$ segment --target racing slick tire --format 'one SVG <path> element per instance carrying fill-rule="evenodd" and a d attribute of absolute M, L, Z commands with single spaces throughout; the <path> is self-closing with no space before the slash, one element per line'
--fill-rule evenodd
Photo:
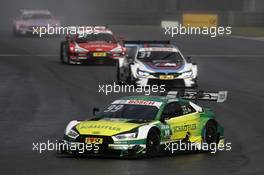
<path fill-rule="evenodd" d="M 209 151 L 214 150 L 217 145 L 219 142 L 219 134 L 217 132 L 217 125 L 216 121 L 212 120 L 210 120 L 206 123 L 205 127 L 203 139 L 205 143 L 207 143 L 210 147 L 211 150 L 207 150 Z"/>
<path fill-rule="evenodd" d="M 146 142 L 146 153 L 147 157 L 154 157 L 158 155 L 160 151 L 160 137 L 156 130 L 152 129 L 151 129 L 148 134 Z"/>
<path fill-rule="evenodd" d="M 117 72 L 116 70 L 117 74 L 117 81 L 119 85 L 123 85 L 126 84 L 131 85 L 135 85 L 135 83 L 132 78 L 130 65 L 129 65 L 127 70 L 123 70 L 125 71 L 128 71 L 127 77 L 124 73 L 122 76 L 119 65 L 119 62 L 117 62 Z"/>
<path fill-rule="evenodd" d="M 22 35 L 17 31 L 15 27 L 13 27 L 13 36 L 18 37 Z"/>
<path fill-rule="evenodd" d="M 117 81 L 119 85 L 121 85 L 125 83 L 125 82 L 122 81 L 121 79 L 122 79 L 120 71 L 119 63 L 118 61 L 116 65 L 117 66 L 116 70 L 117 68 L 116 74 L 117 72 L 116 77 L 117 75 Z"/>
<path fill-rule="evenodd" d="M 193 81 L 195 82 L 192 88 L 197 89 L 198 89 L 198 79 L 197 78 Z"/>
<path fill-rule="evenodd" d="M 133 77 L 131 69 L 131 65 L 129 63 L 128 68 L 128 77 L 126 77 L 126 84 L 136 86 L 136 83 L 134 78 Z"/>
<path fill-rule="evenodd" d="M 64 41 L 60 43 L 60 59 L 61 63 L 66 63 L 65 61 L 65 57 L 64 53 L 65 55 L 65 50 L 66 42 Z"/>
<path fill-rule="evenodd" d="M 68 54 L 68 52 L 66 50 L 67 46 L 67 42 L 66 41 L 62 41 L 60 45 L 60 59 L 61 63 L 71 64 L 70 61 Z"/>

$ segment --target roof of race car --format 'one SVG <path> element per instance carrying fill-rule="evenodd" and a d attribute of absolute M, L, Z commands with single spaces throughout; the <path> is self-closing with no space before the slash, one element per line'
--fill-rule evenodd
<path fill-rule="evenodd" d="M 106 27 L 104 26 L 78 26 L 79 28 L 78 32 L 80 33 L 78 34 L 97 34 L 101 33 L 112 34 L 114 33 Z M 76 26 L 67 26 L 70 28 L 76 28 Z"/>
<path fill-rule="evenodd" d="M 160 51 L 175 52 L 179 52 L 179 49 L 172 44 L 168 43 L 164 43 L 164 41 L 160 41 L 160 44 L 159 41 L 152 41 L 155 43 L 151 43 L 151 40 L 150 43 L 146 42 L 145 44 L 144 41 L 140 42 L 139 40 L 137 44 L 137 41 L 133 42 L 135 41 L 125 41 L 125 46 L 128 47 L 138 47 L 139 51 Z"/>
<path fill-rule="evenodd" d="M 52 13 L 48 10 L 44 10 L 46 9 L 42 10 L 35 10 L 27 9 L 23 9 L 19 11 L 23 14 L 45 14 L 49 15 Z"/>

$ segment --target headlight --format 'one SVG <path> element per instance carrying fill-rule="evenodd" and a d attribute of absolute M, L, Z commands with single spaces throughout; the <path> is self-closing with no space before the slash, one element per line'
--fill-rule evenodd
<path fill-rule="evenodd" d="M 78 131 L 75 131 L 73 128 L 71 129 L 70 130 L 65 132 L 65 136 L 66 135 L 71 138 L 75 139 L 80 135 L 76 132 Z"/>
<path fill-rule="evenodd" d="M 137 132 L 133 132 L 135 133 L 129 133 L 117 135 L 115 136 L 116 138 L 121 140 L 122 139 L 130 139 L 137 138 Z"/>
<path fill-rule="evenodd" d="M 112 48 L 111 52 L 118 53 L 124 52 L 123 51 L 121 47 L 117 47 L 113 49 Z"/>
<path fill-rule="evenodd" d="M 89 51 L 76 45 L 75 48 L 75 52 L 78 53 L 83 52 L 87 52 Z"/>
<path fill-rule="evenodd" d="M 150 73 L 145 71 L 139 70 L 139 68 L 137 72 L 139 76 L 145 77 L 150 75 Z"/>
<path fill-rule="evenodd" d="M 193 72 L 191 70 L 189 71 L 183 72 L 182 74 L 183 78 L 190 78 L 192 76 Z"/>

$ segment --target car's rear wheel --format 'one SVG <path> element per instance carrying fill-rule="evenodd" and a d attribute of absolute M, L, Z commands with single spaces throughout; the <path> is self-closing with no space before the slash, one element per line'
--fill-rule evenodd
<path fill-rule="evenodd" d="M 219 141 L 219 134 L 217 132 L 217 123 L 215 121 L 209 120 L 206 125 L 205 128 L 203 139 L 205 143 L 207 143 L 210 147 L 210 149 L 215 149 L 216 145 L 217 147 L 216 143 L 217 145 Z"/>
<path fill-rule="evenodd" d="M 157 156 L 160 151 L 160 137 L 156 130 L 152 129 L 151 129 L 148 134 L 146 142 L 146 154 L 148 157 L 152 157 Z"/>

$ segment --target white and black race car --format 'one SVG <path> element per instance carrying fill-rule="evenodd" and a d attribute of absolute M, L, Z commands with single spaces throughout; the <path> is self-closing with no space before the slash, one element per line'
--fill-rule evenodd
<path fill-rule="evenodd" d="M 197 65 L 191 61 L 191 59 L 189 56 L 186 60 L 183 55 L 178 48 L 171 44 L 170 41 L 123 41 L 127 51 L 127 56 L 124 58 L 119 60 L 117 67 L 117 79 L 120 84 L 133 84 L 141 86 L 154 85 L 164 85 L 169 88 L 178 87 L 197 87 L 197 80 L 198 72 Z"/>

